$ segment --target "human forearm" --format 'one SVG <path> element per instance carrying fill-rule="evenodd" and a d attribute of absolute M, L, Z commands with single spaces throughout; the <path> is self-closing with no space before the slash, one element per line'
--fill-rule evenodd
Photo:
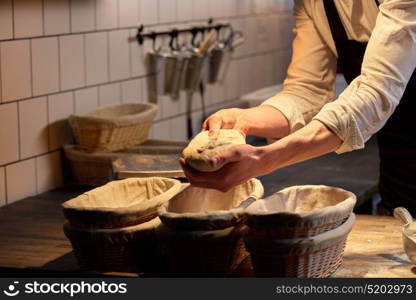
<path fill-rule="evenodd" d="M 319 121 L 311 121 L 308 125 L 292 134 L 268 146 L 262 147 L 259 161 L 261 166 L 260 174 L 266 174 L 283 167 L 290 165 L 312 158 L 334 151 L 341 145 L 342 141 L 340 138 Z"/>
<path fill-rule="evenodd" d="M 271 106 L 266 105 L 247 109 L 234 108 L 221 110 L 209 117 L 203 124 L 203 130 L 209 130 L 212 137 L 217 136 L 220 129 L 236 129 L 246 135 L 254 135 L 269 138 L 280 138 L 289 134 L 290 130 L 288 121 L 281 111 Z"/>
<path fill-rule="evenodd" d="M 212 172 L 200 172 L 188 167 L 182 157 L 180 161 L 185 173 L 191 184 L 199 187 L 212 188 L 223 191 L 227 191 L 231 188 L 248 180 L 251 178 L 267 174 L 285 166 L 327 153 L 336 150 L 342 141 L 337 135 L 333 133 L 318 121 L 312 121 L 308 125 L 296 132 L 270 145 L 262 147 L 254 147 L 250 145 L 238 145 L 225 152 L 220 154 L 213 158 L 213 162 L 214 166 L 222 167 L 218 171 Z"/>
<path fill-rule="evenodd" d="M 258 107 L 247 109 L 245 113 L 246 115 L 245 119 L 241 122 L 247 125 L 247 134 L 250 135 L 259 136 L 269 138 L 281 138 L 287 136 L 290 132 L 288 120 L 286 118 L 279 110 L 271 106 L 264 105 Z"/>

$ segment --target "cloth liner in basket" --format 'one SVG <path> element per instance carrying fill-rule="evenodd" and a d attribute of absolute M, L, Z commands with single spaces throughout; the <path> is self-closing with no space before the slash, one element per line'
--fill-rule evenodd
<path fill-rule="evenodd" d="M 352 193 L 343 189 L 320 185 L 305 185 L 286 188 L 264 199 L 250 205 L 246 211 L 247 224 L 249 229 L 250 234 L 258 237 L 276 239 L 288 239 L 292 238 L 313 236 L 340 226 L 350 215 L 356 202 L 356 196 Z"/>
<path fill-rule="evenodd" d="M 268 240 L 264 239 L 259 239 L 254 236 L 244 235 L 246 249 L 250 252 L 255 273 L 259 277 L 299 277 L 318 278 L 327 277 L 337 270 L 341 263 L 347 238 L 355 222 L 355 215 L 352 213 L 345 223 L 336 228 L 312 237 L 305 238 Z"/>
<path fill-rule="evenodd" d="M 87 230 L 74 227 L 67 223 L 64 226 L 64 231 L 71 243 L 78 262 L 81 269 L 90 271 L 109 272 L 135 272 L 151 270 L 157 264 L 159 260 L 157 249 L 157 242 L 155 234 L 155 229 L 160 223 L 159 218 L 155 218 L 147 222 L 137 225 L 128 227 L 113 229 L 93 229 Z"/>
<path fill-rule="evenodd" d="M 86 113 L 76 114 L 70 116 L 69 121 L 72 128 L 75 139 L 79 145 L 87 152 L 107 152 L 125 149 L 141 143 L 147 140 L 149 131 L 157 112 L 157 105 L 149 103 L 124 103 L 122 104 L 115 104 L 104 106 Z"/>
<path fill-rule="evenodd" d="M 182 184 L 177 180 L 167 178 L 155 177 L 147 178 L 133 178 L 111 182 L 101 187 L 94 189 L 62 204 L 65 216 L 71 225 L 78 228 L 91 229 L 102 229 L 119 228 L 143 223 L 152 219 L 157 216 L 157 209 L 180 191 Z"/>
<path fill-rule="evenodd" d="M 157 228 L 156 232 L 161 250 L 165 257 L 167 266 L 170 273 L 180 276 L 188 275 L 209 276 L 224 276 L 228 274 L 248 255 L 244 248 L 242 237 L 244 224 L 244 210 L 247 205 L 262 197 L 264 190 L 260 180 L 252 179 L 247 182 L 236 187 L 225 193 L 209 189 L 205 189 L 189 186 L 174 197 L 166 204 L 159 208 L 159 216 L 163 224 Z"/>

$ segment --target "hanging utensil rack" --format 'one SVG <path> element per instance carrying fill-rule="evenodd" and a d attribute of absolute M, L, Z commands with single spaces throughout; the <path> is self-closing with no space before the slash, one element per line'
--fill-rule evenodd
<path fill-rule="evenodd" d="M 129 38 L 129 42 L 134 42 L 138 41 L 139 45 L 143 45 L 143 44 L 146 39 L 150 39 L 154 41 L 157 37 L 161 36 L 165 36 L 176 37 L 181 34 L 187 33 L 188 34 L 192 34 L 194 38 L 198 33 L 204 33 L 208 32 L 213 29 L 218 32 L 222 29 L 227 28 L 231 28 L 231 25 L 228 23 L 221 23 L 213 24 L 213 19 L 209 19 L 207 25 L 196 26 L 192 26 L 187 28 L 180 28 L 182 29 L 173 28 L 169 30 L 161 31 L 154 31 L 144 32 L 145 27 L 142 24 L 138 29 L 136 36 Z"/>

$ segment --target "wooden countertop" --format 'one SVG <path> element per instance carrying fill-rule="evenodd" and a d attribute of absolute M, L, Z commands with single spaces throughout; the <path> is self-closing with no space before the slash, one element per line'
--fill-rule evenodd
<path fill-rule="evenodd" d="M 61 212 L 61 203 L 78 192 L 72 189 L 69 193 L 60 192 L 60 199 L 55 192 L 48 194 L 40 198 L 31 198 L 21 201 L 0 209 L 0 276 L 87 276 L 79 271 L 69 242 L 65 237 L 62 230 L 64 219 Z M 342 266 L 338 270 L 333 277 L 416 277 L 415 268 L 410 263 L 402 248 L 401 233 L 401 226 L 398 221 L 391 217 L 358 215 L 357 220 L 349 237 Z M 253 273 L 249 259 L 246 259 L 236 271 L 234 275 L 241 277 L 252 277 Z M 84 191 L 80 189 L 78 193 Z"/>

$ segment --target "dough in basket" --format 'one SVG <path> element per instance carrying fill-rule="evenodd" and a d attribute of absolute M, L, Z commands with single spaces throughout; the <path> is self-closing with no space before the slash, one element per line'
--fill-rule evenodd
<path fill-rule="evenodd" d="M 245 144 L 245 137 L 238 130 L 230 129 L 221 129 L 217 139 L 211 139 L 208 134 L 208 131 L 202 131 L 195 137 L 183 151 L 183 156 L 187 164 L 197 170 L 205 172 L 211 172 L 216 171 L 222 167 L 213 168 L 211 161 L 213 157 L 228 150 L 230 148 L 236 145 Z"/>

